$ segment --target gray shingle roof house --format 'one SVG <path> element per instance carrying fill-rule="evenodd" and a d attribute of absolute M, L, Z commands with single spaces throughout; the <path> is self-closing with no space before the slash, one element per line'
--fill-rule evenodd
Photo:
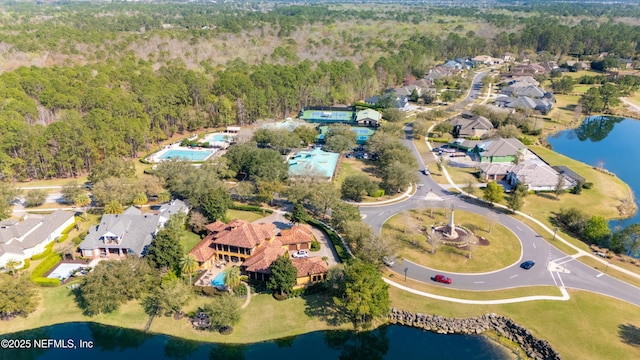
<path fill-rule="evenodd" d="M 151 244 L 157 231 L 162 228 L 171 215 L 181 212 L 187 214 L 188 206 L 180 200 L 173 200 L 161 206 L 158 213 L 148 213 L 144 214 L 137 208 L 131 207 L 121 214 L 105 214 L 97 226 L 90 228 L 89 232 L 82 243 L 78 247 L 84 257 L 94 258 L 107 257 L 123 257 L 127 255 L 144 256 L 147 248 Z"/>
<path fill-rule="evenodd" d="M 535 99 L 539 98 L 543 98 L 546 96 L 547 92 L 540 88 L 536 86 L 530 85 L 525 86 L 508 86 L 502 89 L 501 92 L 503 94 L 514 97 L 524 96 Z"/>
<path fill-rule="evenodd" d="M 450 121 L 453 126 L 453 136 L 457 138 L 463 138 L 467 137 L 472 138 L 481 138 L 489 133 L 494 128 L 491 122 L 486 117 L 465 113 L 460 116 L 455 118 Z"/>
<path fill-rule="evenodd" d="M 515 109 L 519 108 L 528 109 L 539 111 L 543 114 L 547 113 L 551 110 L 552 106 L 551 100 L 543 99 L 533 99 L 526 96 L 516 97 L 500 96 L 495 99 L 495 105 L 499 107 Z"/>
<path fill-rule="evenodd" d="M 46 246 L 60 237 L 63 230 L 73 225 L 75 221 L 74 213 L 61 210 L 57 210 L 48 215 L 42 216 L 31 215 L 23 221 L 15 221 L 13 220 L 0 222 L 0 268 L 4 267 L 9 260 L 17 260 L 22 264 L 24 260 L 29 258 L 44 251 Z"/>
<path fill-rule="evenodd" d="M 543 163 L 513 164 L 492 163 L 481 167 L 481 171 L 482 177 L 486 180 L 491 180 L 504 181 L 513 187 L 520 183 L 527 185 L 528 189 L 532 191 L 553 191 L 557 187 L 559 174 L 555 169 Z M 577 184 L 575 180 L 563 175 L 563 182 L 561 188 L 566 189 L 571 188 Z"/>
<path fill-rule="evenodd" d="M 458 148 L 468 153 L 473 158 L 482 163 L 514 163 L 522 153 L 528 149 L 518 139 L 514 138 L 502 139 L 504 138 L 491 138 L 493 139 L 481 140 L 466 140 L 458 142 L 449 143 L 449 146 Z"/>

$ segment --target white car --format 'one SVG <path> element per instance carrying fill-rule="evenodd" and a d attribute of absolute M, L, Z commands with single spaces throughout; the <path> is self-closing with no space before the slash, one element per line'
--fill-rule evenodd
<path fill-rule="evenodd" d="M 307 258 L 308 256 L 309 255 L 307 250 L 300 250 L 290 255 L 294 258 Z"/>

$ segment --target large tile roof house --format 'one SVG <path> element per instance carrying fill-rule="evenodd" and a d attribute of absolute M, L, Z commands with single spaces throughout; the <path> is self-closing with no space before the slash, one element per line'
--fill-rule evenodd
<path fill-rule="evenodd" d="M 143 256 L 158 230 L 162 228 L 171 215 L 181 212 L 187 214 L 188 206 L 180 200 L 174 200 L 169 203 L 162 205 L 158 213 L 148 213 L 144 214 L 137 208 L 131 207 L 121 214 L 105 214 L 98 225 L 90 229 L 88 234 L 78 247 L 82 256 L 91 258 L 110 257 L 123 257 L 129 255 Z"/>
<path fill-rule="evenodd" d="M 267 280 L 270 273 L 270 265 L 279 256 L 283 256 L 289 251 L 294 251 L 302 249 L 309 249 L 311 243 L 314 239 L 309 225 L 296 225 L 289 229 L 282 230 L 276 237 L 277 228 L 271 223 L 252 223 L 242 220 L 233 220 L 228 225 L 218 221 L 208 225 L 209 234 L 192 249 L 189 253 L 195 257 L 199 264 L 201 269 L 211 268 L 215 263 L 228 261 L 240 263 L 240 269 L 252 279 Z M 305 259 L 292 259 L 299 273 L 297 285 L 301 286 L 309 282 L 321 281 L 325 278 L 327 267 L 325 262 L 317 256 Z"/>
<path fill-rule="evenodd" d="M 43 216 L 31 215 L 23 221 L 7 220 L 0 222 L 0 268 L 4 267 L 9 260 L 16 260 L 22 265 L 25 259 L 29 258 L 44 251 L 46 246 L 60 237 L 63 231 L 71 226 L 75 223 L 74 213 L 61 210 L 57 210 L 50 214 Z"/>

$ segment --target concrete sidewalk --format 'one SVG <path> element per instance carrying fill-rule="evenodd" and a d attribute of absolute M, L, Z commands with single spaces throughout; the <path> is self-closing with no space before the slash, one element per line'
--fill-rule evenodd
<path fill-rule="evenodd" d="M 561 296 L 549 296 L 545 295 L 537 296 L 530 296 L 506 299 L 486 300 L 473 300 L 461 299 L 437 295 L 424 292 L 410 288 L 394 282 L 383 277 L 383 280 L 389 285 L 414 294 L 421 296 L 439 300 L 467 304 L 479 305 L 498 304 L 503 304 L 524 302 L 531 301 L 547 300 L 566 301 L 570 299 L 570 296 L 564 287 L 559 287 L 559 288 L 563 295 Z"/>

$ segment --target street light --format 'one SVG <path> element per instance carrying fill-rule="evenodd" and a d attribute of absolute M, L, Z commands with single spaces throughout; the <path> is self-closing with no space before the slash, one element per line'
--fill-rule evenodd
<path fill-rule="evenodd" d="M 553 240 L 557 239 L 556 238 L 556 235 L 558 228 L 556 227 L 554 227 Z"/>
<path fill-rule="evenodd" d="M 405 276 L 404 281 L 406 282 L 407 275 L 408 269 L 408 267 L 405 267 L 404 270 L 404 274 Z"/>

